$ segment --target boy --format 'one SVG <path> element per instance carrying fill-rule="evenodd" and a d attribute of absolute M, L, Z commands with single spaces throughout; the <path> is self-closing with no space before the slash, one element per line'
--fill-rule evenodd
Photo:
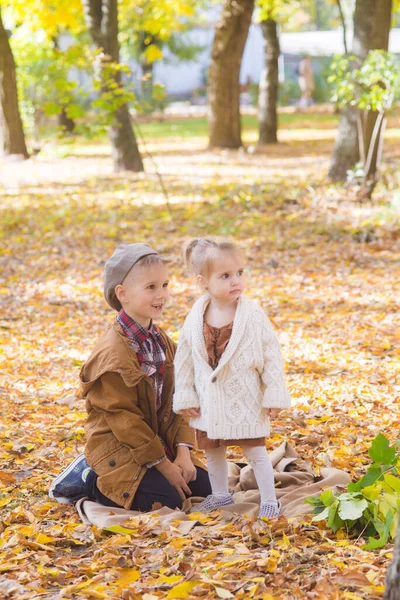
<path fill-rule="evenodd" d="M 172 412 L 172 397 L 174 389 L 174 373 L 173 364 L 175 345 L 163 330 L 153 324 L 153 320 L 160 317 L 168 297 L 167 261 L 145 243 L 120 245 L 104 267 L 104 294 L 108 304 L 118 312 L 118 316 L 96 344 L 92 353 L 80 372 L 80 392 L 85 399 L 88 415 L 85 427 L 87 436 L 85 455 L 78 456 L 69 467 L 54 480 L 49 491 L 50 497 L 61 503 L 75 502 L 83 496 L 104 505 L 149 512 L 155 503 L 172 508 L 180 508 L 187 495 L 206 496 L 211 492 L 208 475 L 200 461 L 190 455 L 194 442 L 194 432 L 181 417 Z"/>

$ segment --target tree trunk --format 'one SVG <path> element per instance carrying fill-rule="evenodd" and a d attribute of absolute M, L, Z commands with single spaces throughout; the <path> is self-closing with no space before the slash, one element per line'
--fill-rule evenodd
<path fill-rule="evenodd" d="M 383 49 L 387 51 L 390 28 L 390 24 L 392 0 L 356 0 L 356 5 L 354 17 L 354 34 L 352 52 L 361 61 L 365 59 L 369 51 L 376 49 Z M 356 122 L 355 109 L 348 108 L 343 111 L 333 154 L 332 161 L 328 176 L 332 180 L 336 181 L 345 180 L 347 171 L 360 159 Z M 373 119 L 374 124 L 377 115 Z M 373 124 L 370 130 L 373 130 Z"/>
<path fill-rule="evenodd" d="M 118 22 L 118 11 L 117 0 L 82 0 L 88 28 L 92 38 L 97 47 L 103 49 L 106 59 L 114 63 L 119 63 Z M 143 166 L 129 114 L 128 105 L 124 104 L 115 110 L 114 121 L 110 128 L 110 138 L 115 169 L 120 170 L 143 171 Z M 122 79 L 118 70 L 114 78 L 117 86 L 122 87 Z"/>
<path fill-rule="evenodd" d="M 216 27 L 209 73 L 209 83 L 208 94 L 210 115 L 209 120 L 209 148 L 219 147 L 226 148 L 238 148 L 242 145 L 241 136 L 240 105 L 240 72 L 242 57 L 251 21 L 254 5 L 254 0 L 224 0 L 222 16 Z"/>
<path fill-rule="evenodd" d="M 343 40 L 344 52 L 347 56 L 348 53 L 347 40 L 347 30 L 346 21 L 341 2 L 341 0 L 336 0 L 343 31 Z"/>
<path fill-rule="evenodd" d="M 74 120 L 68 116 L 66 110 L 67 106 L 63 106 L 60 113 L 58 115 L 58 123 L 60 128 L 65 132 L 71 134 L 74 132 L 76 126 Z M 53 43 L 55 51 L 58 52 L 60 51 L 58 35 L 53 35 Z"/>
<path fill-rule="evenodd" d="M 323 27 L 322 11 L 324 3 L 324 0 L 315 0 L 315 19 L 316 29 L 320 31 Z"/>
<path fill-rule="evenodd" d="M 376 14 L 377 20 L 374 32 L 373 43 L 373 48 L 376 49 L 388 50 L 392 15 L 392 0 L 377 0 L 377 12 Z M 369 148 L 373 135 L 378 116 L 378 112 L 374 111 L 369 111 L 367 118 L 366 131 L 365 135 L 366 143 L 366 148 Z M 372 179 L 376 179 L 378 166 L 379 143 L 376 143 L 374 149 L 368 171 L 367 176 Z M 378 142 L 381 135 L 381 130 L 378 135 Z"/>
<path fill-rule="evenodd" d="M 360 159 L 357 125 L 357 111 L 350 107 L 346 107 L 342 111 L 333 153 L 333 157 L 328 176 L 333 181 L 342 181 L 346 179 L 347 175 L 347 171 L 351 169 Z"/>
<path fill-rule="evenodd" d="M 277 106 L 279 79 L 279 69 L 278 62 L 280 51 L 279 40 L 276 21 L 269 19 L 261 22 L 264 39 L 264 68 L 260 77 L 259 92 L 258 121 L 259 119 L 259 139 L 258 144 L 260 145 L 277 143 Z"/>
<path fill-rule="evenodd" d="M 73 133 L 75 128 L 75 124 L 74 120 L 69 117 L 68 116 L 64 107 L 61 112 L 58 116 L 58 122 L 60 127 L 66 132 L 71 134 Z"/>
<path fill-rule="evenodd" d="M 153 44 L 156 44 L 157 40 L 153 35 L 145 31 L 141 33 L 140 46 L 140 57 L 139 57 L 142 73 L 142 84 L 141 84 L 143 100 L 151 105 L 153 95 L 154 63 L 147 60 L 145 53 L 148 47 Z"/>
<path fill-rule="evenodd" d="M 382 600 L 398 600 L 400 597 L 400 522 L 397 528 L 396 540 L 392 560 L 388 568 L 386 576 L 386 587 L 384 595 Z"/>
<path fill-rule="evenodd" d="M 16 68 L 11 48 L 9 42 L 7 32 L 4 27 L 0 11 L 0 139 L 5 153 L 11 155 L 21 155 L 25 158 L 29 158 L 26 146 L 22 122 L 19 110 L 16 77 Z"/>

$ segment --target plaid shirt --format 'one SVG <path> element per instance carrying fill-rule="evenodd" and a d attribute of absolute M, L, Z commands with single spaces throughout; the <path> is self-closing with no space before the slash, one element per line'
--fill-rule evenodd
<path fill-rule="evenodd" d="M 157 327 L 152 322 L 148 330 L 129 317 L 122 308 L 117 317 L 117 319 L 125 334 L 129 338 L 132 349 L 136 352 L 140 368 L 147 375 L 151 378 L 152 383 L 156 398 L 156 411 L 160 409 L 162 402 L 162 395 L 166 355 L 166 345 Z"/>

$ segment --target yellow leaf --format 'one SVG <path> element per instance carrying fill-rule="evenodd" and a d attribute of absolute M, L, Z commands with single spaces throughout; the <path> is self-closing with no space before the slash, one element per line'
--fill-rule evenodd
<path fill-rule="evenodd" d="M 191 542 L 191 540 L 190 539 L 180 538 L 175 538 L 177 539 L 173 539 L 170 543 L 170 545 L 176 549 L 180 549 L 186 545 L 190 544 Z"/>
<path fill-rule="evenodd" d="M 271 557 L 268 561 L 268 564 L 266 569 L 269 573 L 273 573 L 276 569 L 278 565 L 278 561 L 275 557 Z"/>
<path fill-rule="evenodd" d="M 147 47 L 144 53 L 143 53 L 146 59 L 149 63 L 152 63 L 158 60 L 161 60 L 163 56 L 161 49 L 153 44 L 151 44 L 151 45 Z"/>
<path fill-rule="evenodd" d="M 40 544 L 47 544 L 56 541 L 55 539 L 46 535 L 42 533 L 38 533 L 36 537 L 35 536 L 35 541 Z"/>
<path fill-rule="evenodd" d="M 179 584 L 170 590 L 167 595 L 167 599 L 173 599 L 173 600 L 177 599 L 186 598 L 190 593 L 195 586 L 199 584 L 199 582 L 187 581 Z"/>
<path fill-rule="evenodd" d="M 136 569 L 130 568 L 117 569 L 120 576 L 117 581 L 118 587 L 126 587 L 138 580 L 141 576 L 141 572 Z"/>
<path fill-rule="evenodd" d="M 31 526 L 22 526 L 24 527 L 20 527 L 19 532 L 23 535 L 28 537 L 29 536 L 33 535 L 34 531 L 33 527 Z"/>
<path fill-rule="evenodd" d="M 400 478 L 394 476 L 390 474 L 387 474 L 383 476 L 385 481 L 390 487 L 398 492 L 400 491 Z"/>
<path fill-rule="evenodd" d="M 55 568 L 45 568 L 39 565 L 37 568 L 37 572 L 40 573 L 49 575 L 54 576 L 58 575 L 60 572 L 60 570 Z"/>
<path fill-rule="evenodd" d="M 110 598 L 109 594 L 108 594 L 104 592 L 105 586 L 103 585 L 99 585 L 94 587 L 90 587 L 86 589 L 81 593 L 86 595 L 86 597 L 104 599 Z"/>
<path fill-rule="evenodd" d="M 239 559 L 228 562 L 221 562 L 214 566 L 218 569 L 224 568 L 223 569 L 237 564 L 249 559 L 243 558 L 241 559 Z"/>
<path fill-rule="evenodd" d="M 290 546 L 290 541 L 287 536 L 283 532 L 283 539 L 279 541 L 279 546 L 285 549 L 289 548 Z"/>
<path fill-rule="evenodd" d="M 121 533 L 125 534 L 134 535 L 135 534 L 137 530 L 133 530 L 119 525 L 111 525 L 111 526 L 103 528 L 104 531 L 109 531 L 115 533 Z"/>
<path fill-rule="evenodd" d="M 158 581 L 161 583 L 168 583 L 170 584 L 178 582 L 176 581 L 180 581 L 183 579 L 183 575 L 178 575 L 166 576 L 162 575 L 158 578 L 157 582 Z"/>
<path fill-rule="evenodd" d="M 213 518 L 206 514 L 198 512 L 193 512 L 187 515 L 187 516 L 189 520 L 192 520 L 197 521 L 203 524 L 213 520 Z"/>
<path fill-rule="evenodd" d="M 256 584 L 253 586 L 248 590 L 247 591 L 247 596 L 245 597 L 252 598 L 253 598 L 259 586 L 257 585 L 259 584 Z"/>

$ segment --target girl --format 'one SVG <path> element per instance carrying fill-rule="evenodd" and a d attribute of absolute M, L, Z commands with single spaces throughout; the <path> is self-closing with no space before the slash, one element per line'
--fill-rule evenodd
<path fill-rule="evenodd" d="M 244 454 L 253 469 L 261 496 L 259 517 L 277 517 L 281 510 L 275 494 L 273 469 L 265 446 L 265 438 L 269 433 L 269 419 L 275 417 L 279 411 L 290 407 L 290 398 L 285 384 L 280 346 L 269 320 L 259 305 L 243 296 L 245 287 L 244 258 L 239 246 L 227 241 L 217 242 L 209 238 L 192 240 L 185 249 L 185 261 L 192 268 L 199 284 L 206 292 L 194 305 L 182 328 L 175 360 L 175 391 L 173 399 L 174 412 L 190 417 L 190 424 L 196 428 L 198 447 L 205 450 L 212 492 L 196 509 L 207 512 L 232 503 L 233 499 L 228 490 L 228 468 L 225 448 L 231 445 L 242 446 Z"/>

